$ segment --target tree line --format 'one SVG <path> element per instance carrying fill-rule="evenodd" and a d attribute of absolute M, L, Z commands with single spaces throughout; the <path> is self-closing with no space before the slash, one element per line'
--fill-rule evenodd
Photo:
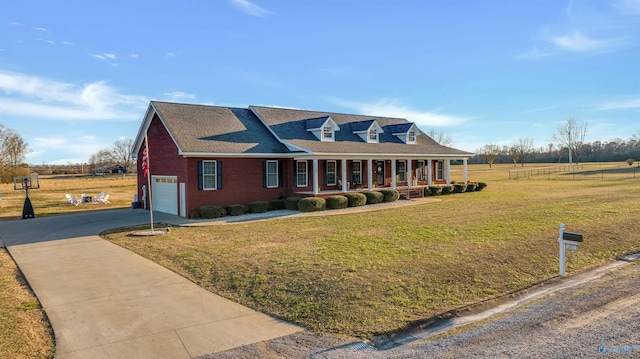
<path fill-rule="evenodd" d="M 475 151 L 476 155 L 469 159 L 469 163 L 486 163 L 490 166 L 495 163 L 511 163 L 522 166 L 526 163 L 569 163 L 592 162 L 618 162 L 627 161 L 631 164 L 640 158 L 640 130 L 627 139 L 617 138 L 606 141 L 585 142 L 587 127 L 587 122 L 574 119 L 569 119 L 561 125 L 553 135 L 550 142 L 543 146 L 535 147 L 533 138 L 524 137 L 516 140 L 509 146 L 500 146 L 496 144 L 487 144 Z"/>

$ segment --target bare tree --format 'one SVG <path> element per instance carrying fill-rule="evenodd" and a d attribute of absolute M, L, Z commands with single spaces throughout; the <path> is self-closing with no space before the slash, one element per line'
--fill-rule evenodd
<path fill-rule="evenodd" d="M 122 166 L 128 173 L 133 169 L 134 161 L 130 158 L 131 150 L 133 143 L 133 138 L 126 138 L 124 139 L 118 140 L 114 143 L 114 147 L 112 151 L 112 156 L 115 164 Z"/>
<path fill-rule="evenodd" d="M 5 181 L 17 175 L 21 175 L 20 170 L 20 165 L 24 163 L 26 155 L 28 151 L 28 145 L 17 132 L 12 129 L 5 128 L 0 123 L 0 175 Z"/>
<path fill-rule="evenodd" d="M 112 166 L 115 164 L 111 149 L 102 149 L 90 156 L 89 162 L 91 170 L 95 172 L 101 172 L 97 169 L 103 169 L 108 166 Z"/>
<path fill-rule="evenodd" d="M 518 152 L 518 156 L 521 162 L 522 167 L 529 156 L 533 152 L 534 146 L 534 138 L 523 137 L 518 139 L 513 146 L 514 150 Z"/>
<path fill-rule="evenodd" d="M 442 132 L 434 131 L 436 130 L 432 129 L 427 132 L 427 135 L 430 137 L 439 144 L 445 146 L 449 147 L 453 145 L 453 138 L 449 135 Z"/>
<path fill-rule="evenodd" d="M 567 147 L 569 154 L 569 163 L 572 163 L 575 155 L 575 162 L 579 164 L 579 156 L 585 140 L 587 128 L 587 122 L 583 120 L 582 121 L 571 118 L 558 127 L 557 131 L 552 138 L 561 147 Z"/>
<path fill-rule="evenodd" d="M 499 146 L 496 144 L 487 144 L 481 148 L 477 150 L 476 149 L 476 154 L 487 162 L 491 168 L 496 158 L 501 154 L 501 150 Z"/>
<path fill-rule="evenodd" d="M 514 167 L 516 167 L 518 162 L 520 159 L 520 153 L 515 145 L 512 146 L 507 148 L 509 149 L 507 150 L 510 157 L 514 164 Z"/>

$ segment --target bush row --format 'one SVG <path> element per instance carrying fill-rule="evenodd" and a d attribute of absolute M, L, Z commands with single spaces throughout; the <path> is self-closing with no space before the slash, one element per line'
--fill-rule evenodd
<path fill-rule="evenodd" d="M 450 185 L 434 185 L 425 187 L 424 191 L 424 195 L 426 196 L 447 195 L 445 194 L 458 193 L 480 191 L 487 187 L 487 184 L 483 182 L 471 182 L 467 183 L 453 183 Z"/>
<path fill-rule="evenodd" d="M 211 219 L 226 216 L 235 216 L 247 213 L 262 213 L 272 210 L 280 210 L 285 209 L 306 212 L 321 211 L 327 209 L 341 209 L 349 207 L 356 207 L 363 206 L 367 204 L 376 204 L 384 202 L 392 202 L 399 199 L 400 194 L 397 190 L 389 189 L 384 190 L 360 193 L 348 193 L 344 195 L 338 195 L 327 197 L 326 199 L 318 197 L 290 197 L 269 202 L 265 201 L 256 201 L 251 203 L 247 206 L 236 204 L 223 207 L 212 205 L 202 206 L 193 211 L 189 217 L 193 219 Z"/>

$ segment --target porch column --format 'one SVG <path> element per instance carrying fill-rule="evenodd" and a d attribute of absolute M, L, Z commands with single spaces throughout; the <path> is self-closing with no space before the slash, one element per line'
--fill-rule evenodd
<path fill-rule="evenodd" d="M 393 159 L 391 161 L 391 187 L 392 189 L 396 189 L 397 186 L 396 181 L 397 174 L 396 171 L 396 161 L 397 160 Z"/>
<path fill-rule="evenodd" d="M 433 164 L 431 159 L 428 159 L 427 172 L 427 181 L 429 186 L 431 186 L 433 183 L 433 175 L 432 164 Z"/>
<path fill-rule="evenodd" d="M 342 185 L 342 192 L 346 192 L 348 191 L 347 180 L 347 161 L 348 160 L 344 159 L 342 161 L 342 173 L 341 177 Z"/>
<path fill-rule="evenodd" d="M 446 175 L 446 184 L 449 185 L 451 184 L 450 175 L 450 159 L 446 159 L 444 165 L 445 165 Z"/>
<path fill-rule="evenodd" d="M 407 169 L 406 167 L 407 173 L 406 175 L 408 186 L 410 189 L 412 186 L 412 161 L 411 159 L 407 159 L 406 164 L 407 162 Z"/>
<path fill-rule="evenodd" d="M 370 192 L 373 188 L 373 163 L 372 159 L 368 159 L 367 162 L 367 170 L 368 189 Z"/>
<path fill-rule="evenodd" d="M 319 186 L 318 177 L 318 159 L 314 159 L 312 160 L 313 166 L 313 194 L 315 195 L 319 193 L 318 184 Z"/>
<path fill-rule="evenodd" d="M 467 164 L 467 158 L 463 159 L 463 167 L 464 175 L 463 177 L 464 183 L 467 183 L 468 181 Z"/>

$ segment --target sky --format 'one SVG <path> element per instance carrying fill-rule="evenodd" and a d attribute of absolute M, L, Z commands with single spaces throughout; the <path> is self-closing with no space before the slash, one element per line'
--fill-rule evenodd
<path fill-rule="evenodd" d="M 521 138 L 532 138 L 536 147 L 547 146 L 558 127 L 570 118 L 587 121 L 587 142 L 626 139 L 640 131 L 640 0 L 394 0 L 125 0 L 68 0 L 62 1 L 0 0 L 0 124 L 17 131 L 28 144 L 27 163 L 67 164 L 87 162 L 91 155 L 120 139 L 135 138 L 150 100 L 238 107 L 260 105 L 344 113 L 407 118 L 425 132 L 433 130 L 453 137 L 453 147 L 472 152 L 490 142 L 507 147 Z"/>

